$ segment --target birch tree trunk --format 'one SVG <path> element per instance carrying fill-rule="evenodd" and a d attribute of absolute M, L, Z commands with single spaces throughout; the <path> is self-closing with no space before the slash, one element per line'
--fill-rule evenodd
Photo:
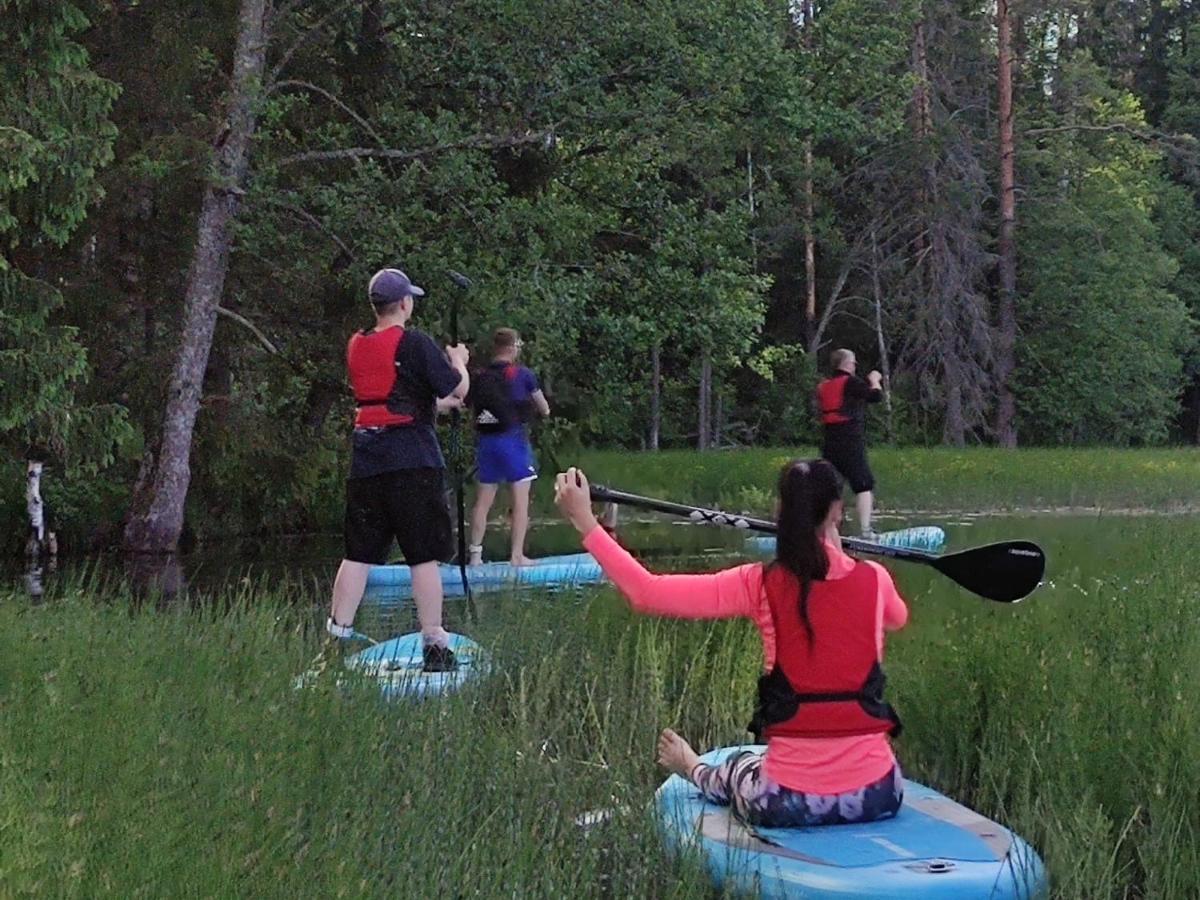
<path fill-rule="evenodd" d="M 40 482 L 43 469 L 43 462 L 30 460 L 27 464 L 26 498 L 29 521 L 29 534 L 26 546 L 26 555 L 31 558 L 40 557 L 46 539 L 45 530 L 44 506 L 40 491 Z"/>
<path fill-rule="evenodd" d="M 159 453 L 155 463 L 148 507 L 131 515 L 124 531 L 124 545 L 127 552 L 160 553 L 174 551 L 183 526 L 185 504 L 190 481 L 190 456 L 193 432 L 201 398 L 203 379 L 210 353 L 218 307 L 228 269 L 234 224 L 249 166 L 250 145 L 256 129 L 256 107 L 261 88 L 268 49 L 268 0 L 241 0 L 231 85 L 209 180 L 198 220 L 196 243 L 187 278 L 179 349 L 170 379 Z"/>
<path fill-rule="evenodd" d="M 1000 204 L 1001 216 L 998 251 L 999 295 L 996 344 L 996 371 L 999 393 L 995 422 L 996 440 L 1001 447 L 1016 448 L 1015 398 L 1011 390 L 1011 381 L 1015 368 L 1016 310 L 1015 184 L 1014 165 L 1014 123 L 1013 118 L 1011 24 L 1008 0 L 997 0 L 999 146 L 1000 154 Z"/>
<path fill-rule="evenodd" d="M 711 391 L 712 369 L 710 353 L 706 350 L 703 354 L 701 366 L 698 401 L 698 450 L 709 450 L 711 443 Z"/>

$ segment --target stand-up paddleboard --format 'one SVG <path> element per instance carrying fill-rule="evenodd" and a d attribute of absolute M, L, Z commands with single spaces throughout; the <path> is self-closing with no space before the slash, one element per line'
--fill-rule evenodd
<path fill-rule="evenodd" d="M 467 578 L 473 592 L 497 591 L 516 586 L 559 588 L 598 583 L 605 579 L 600 566 L 589 553 L 573 554 L 543 557 L 526 566 L 513 566 L 507 562 L 491 562 L 467 567 Z M 364 599 L 380 601 L 407 599 L 412 596 L 411 571 L 407 565 L 383 565 L 370 568 Z M 463 590 L 460 570 L 457 565 L 438 564 L 445 594 L 449 596 L 462 596 Z"/>
<path fill-rule="evenodd" d="M 453 692 L 486 671 L 487 661 L 485 653 L 477 643 L 464 635 L 451 632 L 448 646 L 457 658 L 458 666 L 454 671 L 424 673 L 423 642 L 421 633 L 410 633 L 374 645 L 346 659 L 345 667 L 378 682 L 383 696 L 388 699 L 404 697 L 422 697 Z"/>
<path fill-rule="evenodd" d="M 656 792 L 656 809 L 667 845 L 675 849 L 693 848 L 701 854 L 717 886 L 766 898 L 913 900 L 1032 900 L 1046 897 L 1048 886 L 1043 864 L 1034 850 L 1015 833 L 925 786 L 906 780 L 904 802 L 896 817 L 864 824 L 765 830 L 740 823 L 727 808 L 706 802 L 692 784 L 673 774 Z M 711 764 L 743 748 L 763 753 L 762 745 L 716 749 L 700 757 Z"/>
<path fill-rule="evenodd" d="M 878 533 L 873 541 L 884 546 L 899 547 L 935 552 L 939 552 L 945 543 L 946 537 L 944 530 L 936 526 L 918 526 L 893 531 Z M 776 539 L 774 535 L 752 535 L 747 538 L 747 545 L 756 552 L 773 553 L 776 548 Z"/>

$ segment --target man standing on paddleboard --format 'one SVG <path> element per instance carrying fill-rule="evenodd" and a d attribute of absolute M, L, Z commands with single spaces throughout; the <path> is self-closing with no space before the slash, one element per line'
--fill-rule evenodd
<path fill-rule="evenodd" d="M 472 515 L 470 565 L 482 564 L 482 544 L 487 525 L 487 518 L 501 484 L 509 484 L 512 496 L 511 541 L 510 565 L 517 566 L 530 564 L 524 550 L 529 521 L 530 489 L 538 474 L 526 426 L 534 413 L 548 417 L 550 408 L 533 371 L 518 364 L 522 343 L 518 332 L 510 328 L 499 328 L 493 335 L 492 362 L 484 369 L 475 373 L 469 400 L 478 436 L 477 457 L 479 486 Z"/>
<path fill-rule="evenodd" d="M 831 353 L 832 375 L 817 386 L 816 397 L 824 432 L 821 456 L 833 464 L 855 493 L 857 514 L 862 538 L 871 539 L 875 536 L 872 525 L 874 478 L 867 460 L 865 430 L 865 405 L 882 400 L 881 373 L 872 370 L 865 380 L 856 375 L 856 356 L 849 349 L 837 349 Z"/>
<path fill-rule="evenodd" d="M 438 564 L 453 556 L 453 531 L 445 490 L 445 463 L 434 427 L 436 411 L 460 406 L 469 389 L 468 350 L 464 345 L 448 346 L 443 352 L 427 334 L 407 326 L 414 309 L 414 298 L 425 294 L 399 269 L 382 269 L 371 278 L 367 291 L 376 316 L 375 327 L 353 334 L 347 347 L 347 366 L 357 408 L 352 441 L 351 469 L 347 483 L 344 531 L 345 553 L 334 583 L 331 613 L 325 628 L 334 639 L 344 640 L 359 637 L 352 627 L 371 566 L 385 563 L 394 538 L 411 570 L 413 593 L 423 638 L 425 671 L 450 671 L 457 665 L 442 623 L 443 589 Z"/>

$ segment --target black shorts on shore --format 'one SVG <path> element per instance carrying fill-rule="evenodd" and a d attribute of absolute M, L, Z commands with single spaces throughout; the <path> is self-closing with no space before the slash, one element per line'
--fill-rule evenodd
<path fill-rule="evenodd" d="M 873 490 L 875 481 L 867 460 L 865 440 L 859 432 L 850 429 L 842 430 L 827 427 L 821 455 L 834 466 L 847 482 L 855 494 Z"/>
<path fill-rule="evenodd" d="M 345 559 L 355 562 L 377 565 L 386 563 L 393 539 L 397 542 L 406 564 L 413 566 L 432 561 L 447 562 L 453 557 L 453 531 L 445 487 L 444 470 L 439 468 L 414 468 L 397 470 L 366 477 L 349 479 L 346 484 L 346 510 L 344 523 Z"/>

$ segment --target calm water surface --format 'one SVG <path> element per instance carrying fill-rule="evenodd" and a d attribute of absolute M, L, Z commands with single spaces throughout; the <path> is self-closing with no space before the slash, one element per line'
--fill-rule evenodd
<path fill-rule="evenodd" d="M 322 535 L 302 539 L 286 538 L 211 544 L 171 561 L 131 565 L 114 555 L 63 559 L 57 565 L 32 568 L 10 559 L 0 573 L 4 586 L 34 602 L 51 602 L 66 588 L 84 581 L 124 582 L 164 603 L 203 603 L 253 587 L 270 586 L 294 595 L 296 604 L 310 607 L 318 618 L 326 606 L 341 552 L 340 535 Z M 1142 531 L 1146 521 L 1124 516 L 1045 516 L 1022 516 L 882 518 L 877 526 L 886 530 L 920 524 L 938 524 L 947 531 L 947 552 L 1004 539 L 1031 539 L 1043 546 L 1048 558 L 1047 581 L 1085 588 L 1091 580 L 1115 575 L 1106 567 L 1134 531 Z M 755 557 L 745 552 L 744 534 L 734 529 L 658 520 L 623 520 L 619 533 L 622 542 L 652 568 L 662 571 L 709 571 Z M 888 562 L 907 600 L 928 607 L 927 614 L 963 612 L 987 603 L 957 588 L 936 573 L 919 565 Z M 528 547 L 532 556 L 580 552 L 575 531 L 556 521 L 543 521 L 532 528 Z M 364 608 L 360 626 L 395 633 L 415 622 L 410 603 L 381 609 Z M 489 533 L 485 559 L 506 559 L 506 531 L 494 526 Z M 447 626 L 461 625 L 466 613 L 463 599 L 449 599 L 446 608 Z M 492 594 L 476 597 L 479 615 L 498 613 L 505 605 Z M 1170 530 L 1188 519 L 1154 516 L 1155 529 Z M 530 597 L 536 602 L 547 595 L 534 593 Z"/>

